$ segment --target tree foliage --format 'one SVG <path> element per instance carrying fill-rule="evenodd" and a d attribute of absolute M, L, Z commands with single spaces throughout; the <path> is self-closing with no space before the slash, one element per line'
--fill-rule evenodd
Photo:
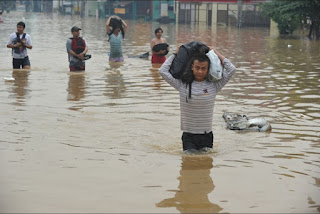
<path fill-rule="evenodd" d="M 278 25 L 279 30 L 281 34 L 290 34 L 299 27 L 303 23 L 307 23 L 308 19 L 311 23 L 309 27 L 310 31 L 309 32 L 309 37 L 311 38 L 320 39 L 320 34 L 319 30 L 320 24 L 320 0 L 273 0 L 273 1 L 265 3 L 261 5 L 262 12 L 273 19 Z"/>

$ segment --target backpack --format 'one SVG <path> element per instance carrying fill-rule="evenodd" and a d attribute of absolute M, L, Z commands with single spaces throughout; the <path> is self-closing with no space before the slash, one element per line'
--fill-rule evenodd
<path fill-rule="evenodd" d="M 20 36 L 18 32 L 16 32 L 17 39 L 15 43 L 14 41 L 14 44 L 21 43 L 23 42 L 21 42 L 24 38 L 25 40 L 26 34 L 27 33 L 23 33 L 22 38 L 21 40 L 20 37 Z M 19 54 L 26 48 L 23 46 L 19 46 L 21 47 L 17 47 L 13 48 L 13 51 L 18 54 Z"/>
<path fill-rule="evenodd" d="M 80 37 L 76 38 L 69 38 L 73 41 L 71 43 L 71 48 L 76 54 L 80 54 L 81 53 L 85 50 L 86 46 L 85 41 Z"/>

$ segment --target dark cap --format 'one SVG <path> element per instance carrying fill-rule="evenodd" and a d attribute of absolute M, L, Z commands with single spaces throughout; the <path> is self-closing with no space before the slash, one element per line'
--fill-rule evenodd
<path fill-rule="evenodd" d="M 75 32 L 80 30 L 82 29 L 76 26 L 75 26 L 71 28 L 71 32 Z"/>

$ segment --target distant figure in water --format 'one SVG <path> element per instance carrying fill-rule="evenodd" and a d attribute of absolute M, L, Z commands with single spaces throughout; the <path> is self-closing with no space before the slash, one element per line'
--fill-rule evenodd
<path fill-rule="evenodd" d="M 76 26 L 72 27 L 71 32 L 73 36 L 67 40 L 66 46 L 68 54 L 69 64 L 70 71 L 84 71 L 85 69 L 85 55 L 88 51 L 88 47 L 84 38 L 80 37 L 80 28 Z"/>
<path fill-rule="evenodd" d="M 0 23 L 3 23 L 2 14 L 2 12 L 0 12 Z"/>
<path fill-rule="evenodd" d="M 163 50 L 155 51 L 153 49 L 155 45 L 162 44 L 167 44 L 167 42 L 165 38 L 162 38 L 163 30 L 161 28 L 157 28 L 155 31 L 155 34 L 156 38 L 152 39 L 150 46 L 151 47 L 152 55 L 151 63 L 157 63 L 161 64 L 165 62 L 166 58 L 165 55 L 169 49 L 169 47 L 167 47 L 167 50 Z"/>
<path fill-rule="evenodd" d="M 32 49 L 32 43 L 31 38 L 29 34 L 24 33 L 25 27 L 25 23 L 23 22 L 18 22 L 17 25 L 17 32 L 10 35 L 9 40 L 7 44 L 7 48 L 12 48 L 13 65 L 13 69 L 20 69 L 21 66 L 24 69 L 30 69 L 30 63 L 29 58 L 27 53 L 27 49 Z"/>
<path fill-rule="evenodd" d="M 112 62 L 123 62 L 124 60 L 122 50 L 122 42 L 124 38 L 126 30 L 127 30 L 127 23 L 119 17 L 117 16 L 113 16 L 109 17 L 106 23 L 106 27 L 107 33 L 109 36 L 110 48 L 110 52 L 109 61 Z"/>

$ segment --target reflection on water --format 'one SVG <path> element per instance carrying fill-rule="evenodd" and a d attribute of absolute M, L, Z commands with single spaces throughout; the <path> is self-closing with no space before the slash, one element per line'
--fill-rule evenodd
<path fill-rule="evenodd" d="M 86 89 L 85 82 L 85 72 L 70 72 L 69 76 L 68 87 L 68 93 L 67 100 L 72 101 L 78 101 L 85 97 L 85 87 Z"/>
<path fill-rule="evenodd" d="M 109 70 L 108 68 L 106 75 L 105 74 L 106 80 L 105 78 L 106 86 L 106 90 L 104 94 L 105 95 L 110 97 L 111 98 L 121 98 L 125 92 L 126 91 L 126 87 L 124 81 L 123 76 L 121 73 L 121 66 L 123 66 L 123 63 L 115 62 L 109 62 L 110 68 Z"/>
<path fill-rule="evenodd" d="M 182 156 L 182 160 L 180 174 L 178 178 L 179 182 L 178 190 L 174 190 L 175 194 L 176 195 L 172 198 L 165 199 L 155 205 L 158 207 L 174 207 L 181 213 L 217 213 L 223 209 L 219 205 L 211 203 L 208 196 L 214 189 L 214 185 L 212 179 L 210 175 L 210 171 L 213 166 L 213 160 L 210 156 L 196 155 L 188 155 L 186 156 Z"/>
<path fill-rule="evenodd" d="M 19 70 L 14 69 L 12 73 L 12 77 L 16 80 L 14 80 L 14 84 L 12 88 L 12 92 L 14 97 L 16 97 L 16 100 L 15 105 L 24 105 L 25 101 L 25 96 L 29 93 L 28 84 L 28 79 L 30 71 L 26 70 L 23 69 Z"/>
<path fill-rule="evenodd" d="M 160 68 L 162 64 L 152 64 L 152 68 L 150 68 L 151 76 L 153 79 L 154 85 L 153 83 L 153 88 L 157 90 L 160 89 L 161 85 L 161 78 L 159 72 L 159 68 Z"/>

